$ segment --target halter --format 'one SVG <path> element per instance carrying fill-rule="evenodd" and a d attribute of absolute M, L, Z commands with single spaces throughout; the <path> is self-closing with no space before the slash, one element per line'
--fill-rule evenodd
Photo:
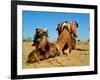
<path fill-rule="evenodd" d="M 39 43 L 43 38 L 45 35 L 48 37 L 46 33 L 47 32 L 43 32 L 43 33 L 40 34 L 42 35 L 35 35 L 34 42 L 35 42 Z"/>

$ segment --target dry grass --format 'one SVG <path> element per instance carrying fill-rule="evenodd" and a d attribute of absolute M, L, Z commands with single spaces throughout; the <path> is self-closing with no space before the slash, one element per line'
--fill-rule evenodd
<path fill-rule="evenodd" d="M 71 66 L 84 66 L 89 65 L 90 61 L 89 62 L 90 57 L 89 50 L 89 43 L 87 42 L 78 42 L 76 46 L 76 50 L 72 50 L 71 53 L 71 55 L 69 56 L 65 55 L 59 56 L 53 58 L 49 58 L 49 59 L 34 63 L 30 64 L 26 63 L 27 58 L 29 54 L 34 48 L 32 45 L 32 42 L 23 42 L 23 50 L 22 57 L 23 55 L 22 60 L 23 58 L 22 63 L 22 65 L 23 69 L 28 68 L 38 68 L 53 67 L 63 67 L 68 66 L 66 67 Z"/>

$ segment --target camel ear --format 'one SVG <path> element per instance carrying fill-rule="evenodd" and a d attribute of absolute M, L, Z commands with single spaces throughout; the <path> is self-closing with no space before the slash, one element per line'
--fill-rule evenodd
<path fill-rule="evenodd" d="M 77 29 L 78 28 L 78 24 L 79 23 L 75 22 L 76 24 Z"/>
<path fill-rule="evenodd" d="M 60 23 L 59 25 L 58 23 L 56 30 L 56 31 L 59 30 Z"/>
<path fill-rule="evenodd" d="M 58 26 L 56 29 L 57 32 L 58 28 Z"/>
<path fill-rule="evenodd" d="M 38 30 L 38 28 L 35 29 Z"/>
<path fill-rule="evenodd" d="M 48 30 L 45 31 L 47 32 L 45 32 L 47 37 L 48 37 Z"/>

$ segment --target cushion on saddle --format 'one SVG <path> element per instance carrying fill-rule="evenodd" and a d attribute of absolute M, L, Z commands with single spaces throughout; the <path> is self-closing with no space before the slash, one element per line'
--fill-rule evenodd
<path fill-rule="evenodd" d="M 70 30 L 71 26 L 70 22 L 67 22 L 65 26 L 66 27 Z"/>
<path fill-rule="evenodd" d="M 63 25 L 63 28 L 66 28 L 71 32 L 72 29 L 75 30 L 74 27 L 78 28 L 78 23 L 75 21 L 65 21 L 67 22 L 63 23 L 62 27 Z"/>
<path fill-rule="evenodd" d="M 69 21 L 65 21 L 67 22 L 63 23 L 62 27 L 64 28 L 62 29 L 67 28 L 71 33 L 70 29 L 71 31 L 71 25 Z"/>

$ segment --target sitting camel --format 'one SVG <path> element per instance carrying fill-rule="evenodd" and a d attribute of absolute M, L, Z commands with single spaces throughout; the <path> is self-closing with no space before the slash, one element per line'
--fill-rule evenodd
<path fill-rule="evenodd" d="M 49 59 L 47 58 L 58 56 L 60 52 L 59 51 L 57 47 L 54 43 L 50 43 L 48 39 L 48 32 L 42 29 L 38 28 L 37 30 L 36 28 L 36 32 L 33 42 L 34 40 L 33 45 L 34 46 L 36 46 L 36 49 L 30 52 L 30 54 L 28 56 L 27 63 L 32 63 L 37 62 L 44 59 Z"/>
<path fill-rule="evenodd" d="M 69 33 L 71 37 L 71 39 L 68 44 L 68 40 L 67 39 L 66 44 L 63 48 L 64 53 L 69 53 L 68 50 L 66 50 L 68 47 L 69 45 L 69 50 L 71 51 L 71 49 L 75 49 L 76 43 L 76 41 L 75 37 L 77 37 L 77 30 L 76 29 L 78 26 L 77 22 L 73 21 L 75 22 L 69 22 L 69 21 L 59 24 L 58 25 L 56 30 L 58 31 L 58 36 L 60 36 L 64 29 L 68 30 Z M 58 41 L 59 39 L 60 38 L 62 37 L 58 37 Z M 66 35 L 66 34 L 65 33 L 65 35 Z M 71 44 L 70 43 L 71 41 Z M 71 48 L 70 46 L 71 45 Z"/>
<path fill-rule="evenodd" d="M 45 59 L 45 52 L 49 50 L 50 44 L 48 40 L 48 31 L 40 28 L 38 28 L 37 27 L 36 32 L 33 42 L 33 46 L 36 46 L 36 49 L 31 52 L 28 57 L 27 62 L 30 63 L 36 62 L 41 60 Z"/>
<path fill-rule="evenodd" d="M 69 24 L 65 23 L 58 24 L 57 31 L 58 29 L 58 35 L 59 35 L 57 40 L 56 43 L 54 43 L 52 47 L 50 47 L 48 52 L 45 54 L 48 54 L 48 57 L 53 57 L 58 55 L 62 55 L 62 50 L 63 50 L 65 54 L 66 52 L 69 56 L 69 52 L 70 53 L 72 49 L 75 49 L 76 41 L 75 37 L 77 37 L 77 34 L 76 27 L 79 25 L 75 22 Z"/>

